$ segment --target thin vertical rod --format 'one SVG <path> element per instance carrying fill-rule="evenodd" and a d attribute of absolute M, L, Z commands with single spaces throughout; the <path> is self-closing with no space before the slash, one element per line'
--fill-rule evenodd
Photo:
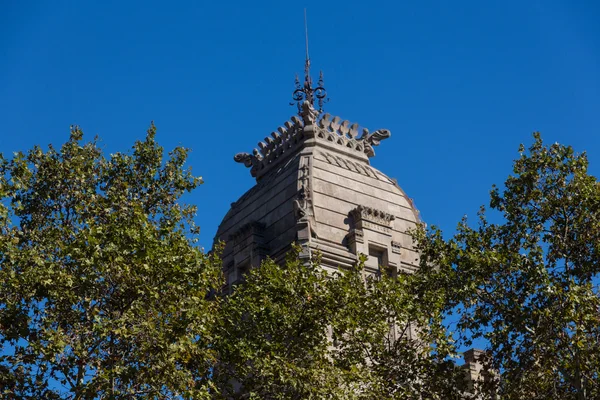
<path fill-rule="evenodd" d="M 309 60 L 309 55 L 308 36 L 307 17 L 307 12 L 305 7 L 304 10 L 304 14 L 305 30 L 306 48 L 306 60 Z"/>

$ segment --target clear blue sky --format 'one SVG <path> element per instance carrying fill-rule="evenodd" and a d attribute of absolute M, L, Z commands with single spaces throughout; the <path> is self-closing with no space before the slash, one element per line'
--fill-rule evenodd
<path fill-rule="evenodd" d="M 79 124 L 89 136 L 100 135 L 107 153 L 129 149 L 134 140 L 143 138 L 151 119 L 158 125 L 158 139 L 168 150 L 179 144 L 194 149 L 188 162 L 206 181 L 188 200 L 201 206 L 197 221 L 202 227 L 201 244 L 209 248 L 218 224 L 231 204 L 254 183 L 247 169 L 231 160 L 235 153 L 248 150 L 293 115 L 296 108 L 288 106 L 295 73 L 302 73 L 304 53 L 303 8 L 308 7 L 311 57 L 315 75 L 322 68 L 330 100 L 325 110 L 372 129 L 389 128 L 393 136 L 376 149 L 373 165 L 395 179 L 415 201 L 425 221 L 451 232 L 464 213 L 474 217 L 480 204 L 487 204 L 489 187 L 506 179 L 520 142 L 531 143 L 531 131 L 540 130 L 546 141 L 571 144 L 579 151 L 588 150 L 592 173 L 600 176 L 600 1 L 386 1 L 275 1 L 269 2 L 157 1 L 0 1 L 0 151 L 7 154 L 39 144 L 62 144 L 68 137 L 70 124 Z"/>

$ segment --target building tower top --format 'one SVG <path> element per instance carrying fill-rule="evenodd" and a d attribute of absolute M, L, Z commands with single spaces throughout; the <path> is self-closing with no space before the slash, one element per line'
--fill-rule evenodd
<path fill-rule="evenodd" d="M 306 29 L 306 56 L 303 85 L 297 77 L 292 105 L 298 106 L 298 113 L 262 140 L 252 152 L 235 154 L 234 160 L 245 165 L 256 180 L 256 184 L 232 204 L 219 226 L 215 239 L 226 241 L 222 257 L 229 287 L 242 279 L 248 269 L 259 264 L 266 256 L 280 262 L 295 242 L 302 247 L 301 257 L 310 258 L 316 251 L 322 255 L 321 262 L 324 268 L 332 270 L 353 266 L 359 259 L 361 253 L 370 255 L 367 270 L 373 273 L 383 273 L 379 265 L 384 265 L 397 272 L 411 272 L 417 269 L 417 253 L 408 232 L 421 222 L 419 214 L 412 201 L 395 181 L 370 165 L 370 158 L 375 155 L 374 147 L 392 135 L 388 129 L 369 130 L 349 121 L 323 112 L 322 108 L 327 99 L 322 72 L 315 88 L 310 75 L 311 63 L 308 48 L 308 34 Z"/>

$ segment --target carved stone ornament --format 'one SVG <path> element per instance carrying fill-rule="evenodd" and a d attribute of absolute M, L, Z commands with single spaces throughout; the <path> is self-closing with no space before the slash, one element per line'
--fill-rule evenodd
<path fill-rule="evenodd" d="M 373 157 L 375 153 L 372 146 L 379 146 L 380 141 L 390 137 L 391 135 L 390 131 L 385 129 L 376 130 L 371 134 L 367 128 L 362 128 L 362 135 L 358 137 L 359 127 L 357 123 L 351 123 L 336 116 L 332 117 L 329 113 L 325 113 L 320 119 L 318 123 L 320 130 L 318 137 L 325 139 L 329 141 L 357 151 L 365 154 L 369 157 Z"/>
<path fill-rule="evenodd" d="M 271 164 L 279 158 L 289 153 L 290 149 L 298 144 L 302 141 L 303 135 L 304 124 L 302 120 L 296 116 L 293 116 L 290 121 L 286 121 L 284 125 L 280 127 L 269 136 L 265 137 L 264 140 L 258 143 L 258 149 L 254 149 L 252 154 L 246 153 L 239 153 L 234 156 L 234 161 L 244 164 L 246 167 L 251 168 L 251 176 L 256 177 L 259 171 L 265 170 Z"/>
<path fill-rule="evenodd" d="M 363 141 L 365 149 L 364 150 L 368 157 L 373 157 L 375 154 L 373 146 L 378 146 L 380 143 L 380 141 L 388 138 L 391 136 L 391 132 L 387 129 L 383 129 L 377 130 L 370 134 L 366 127 L 363 131 L 361 138 L 359 140 Z"/>
<path fill-rule="evenodd" d="M 316 122 L 319 113 L 313 106 L 309 101 L 305 101 L 302 103 L 301 110 L 301 115 L 305 126 L 312 125 Z"/>
<path fill-rule="evenodd" d="M 305 188 L 301 188 L 298 192 L 297 197 L 293 202 L 295 214 L 297 221 L 304 221 L 308 219 L 309 208 L 310 206 L 310 201 L 307 196 Z"/>
<path fill-rule="evenodd" d="M 243 163 L 247 168 L 251 167 L 253 162 L 253 158 L 251 154 L 244 152 L 240 152 L 242 153 L 237 153 L 234 157 L 234 161 L 239 163 Z"/>
<path fill-rule="evenodd" d="M 316 223 L 314 216 L 314 212 L 311 194 L 311 188 L 310 169 L 309 165 L 310 159 L 309 157 L 304 157 L 301 161 L 302 165 L 299 170 L 299 182 L 300 186 L 296 198 L 293 202 L 294 211 L 297 223 L 306 227 L 308 230 L 310 237 L 318 237 L 317 233 L 315 229 Z"/>
<path fill-rule="evenodd" d="M 358 224 L 363 221 L 373 222 L 382 225 L 390 227 L 391 223 L 395 218 L 394 216 L 390 214 L 370 207 L 360 205 L 354 209 L 350 211 L 350 215 L 354 218 L 355 223 Z"/>

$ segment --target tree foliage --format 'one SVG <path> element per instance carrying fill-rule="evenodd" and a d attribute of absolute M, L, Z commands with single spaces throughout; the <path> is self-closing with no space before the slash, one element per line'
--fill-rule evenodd
<path fill-rule="evenodd" d="M 402 273 L 397 276 L 392 276 L 386 273 L 379 275 L 366 275 L 361 263 L 354 269 L 340 271 L 330 283 L 335 312 L 332 323 L 333 357 L 338 365 L 348 372 L 356 387 L 361 388 L 359 399 L 461 399 L 465 389 L 465 374 L 453 361 L 457 354 L 451 337 L 443 325 L 442 312 L 445 302 L 444 293 L 423 289 L 419 286 L 420 278 L 414 275 Z"/>
<path fill-rule="evenodd" d="M 600 399 L 600 298 L 598 286 L 600 282 L 600 186 L 597 179 L 587 173 L 588 163 L 585 154 L 575 154 L 571 147 L 558 144 L 545 146 L 537 132 L 534 143 L 527 151 L 521 146 L 519 159 L 514 162 L 513 174 L 506 180 L 504 189 L 493 187 L 490 208 L 497 213 L 491 215 L 482 207 L 478 226 L 472 229 L 464 219 L 459 225 L 457 232 L 450 240 L 444 240 L 440 231 L 434 228 L 418 238 L 423 256 L 421 268 L 422 286 L 447 293 L 447 313 L 458 313 L 458 327 L 468 345 L 472 338 L 484 337 L 489 343 L 487 367 L 495 378 L 490 380 L 501 399 Z"/>
<path fill-rule="evenodd" d="M 329 342 L 326 334 L 332 311 L 331 297 L 327 289 L 327 273 L 315 262 L 303 265 L 296 252 L 289 254 L 284 269 L 269 259 L 248 272 L 244 283 L 236 286 L 232 294 L 225 299 L 221 313 L 220 336 L 223 340 L 217 341 L 221 361 L 215 371 L 215 378 L 220 381 L 220 389 L 224 397 L 268 399 L 325 398 L 339 395 L 339 390 L 344 391 L 339 374 L 328 355 Z"/>
<path fill-rule="evenodd" d="M 221 334 L 232 339 L 220 341 L 219 353 L 222 358 L 216 374 L 225 395 L 239 398 L 282 399 L 330 398 L 335 399 L 458 399 L 464 391 L 464 373 L 446 358 L 455 353 L 441 322 L 441 307 L 444 303 L 434 290 L 417 294 L 413 289 L 412 275 L 402 275 L 397 277 L 365 275 L 362 261 L 354 268 L 329 274 L 322 268 L 318 256 L 307 263 L 299 260 L 298 249 L 289 256 L 284 267 L 269 260 L 249 272 L 245 281 L 223 302 Z"/>
<path fill-rule="evenodd" d="M 465 372 L 453 363 L 457 348 L 446 324 L 448 315 L 457 314 L 456 334 L 460 345 L 470 345 L 473 339 L 485 338 L 489 344 L 479 396 L 509 399 L 600 399 L 600 299 L 598 290 L 600 267 L 600 185 L 587 171 L 587 158 L 564 145 L 545 146 L 538 134 L 528 152 L 523 148 L 503 189 L 492 189 L 490 207 L 495 214 L 482 209 L 477 227 L 470 227 L 465 219 L 448 241 L 437 228 L 414 232 L 421 263 L 419 273 L 395 276 L 366 274 L 363 258 L 356 266 L 332 272 L 321 268 L 318 255 L 310 260 L 301 259 L 297 247 L 282 266 L 268 259 L 248 272 L 244 283 L 225 296 L 218 249 L 208 256 L 196 244 L 195 207 L 182 204 L 181 195 L 196 188 L 202 181 L 185 168 L 187 149 L 177 148 L 165 157 L 151 125 L 145 140 L 136 142 L 131 152 L 104 156 L 96 140 L 84 144 L 81 131 L 74 127 L 69 140 L 59 149 L 37 147 L 8 159 L 0 156 L 0 391 L 2 398 L 47 399 L 145 398 L 218 399 L 457 399 L 465 397 Z"/>
<path fill-rule="evenodd" d="M 211 327 L 215 322 L 217 301 L 207 299 L 208 289 L 221 286 L 219 261 L 202 253 L 193 243 L 197 229 L 192 221 L 196 208 L 179 204 L 181 195 L 196 188 L 202 181 L 183 168 L 188 150 L 176 147 L 165 160 L 162 148 L 155 141 L 155 127 L 151 126 L 145 140 L 136 142 L 131 154 L 117 153 L 105 159 L 96 141 L 82 143 L 82 131 L 74 126 L 69 139 L 59 150 L 51 146 L 45 152 L 37 146 L 26 153 L 18 153 L 10 160 L 0 158 L 0 360 L 0 397 L 25 399 L 58 398 L 167 398 L 173 395 L 206 395 L 215 354 L 211 346 Z"/>
<path fill-rule="evenodd" d="M 462 375 L 446 359 L 454 353 L 441 324 L 440 310 L 444 303 L 438 292 L 413 291 L 412 277 L 366 276 L 362 264 L 330 275 L 320 267 L 320 259 L 300 260 L 297 248 L 282 267 L 269 259 L 249 272 L 245 283 L 226 296 L 221 292 L 223 281 L 218 250 L 207 256 L 195 243 L 198 230 L 193 221 L 196 208 L 181 204 L 181 195 L 196 188 L 202 181 L 185 168 L 187 149 L 177 148 L 165 157 L 151 125 L 145 140 L 134 143 L 132 152 L 104 156 L 96 140 L 84 144 L 82 133 L 76 126 L 62 148 L 36 148 L 0 162 L 0 397 L 25 399 L 236 398 L 284 399 L 327 398 L 351 399 L 410 398 L 456 398 Z"/>

